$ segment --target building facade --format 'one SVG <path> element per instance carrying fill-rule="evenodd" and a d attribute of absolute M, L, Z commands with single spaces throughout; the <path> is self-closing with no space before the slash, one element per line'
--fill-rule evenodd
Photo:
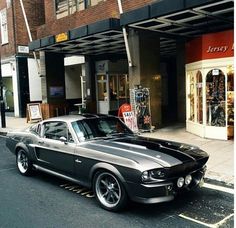
<path fill-rule="evenodd" d="M 178 121 L 187 123 L 187 130 L 207 138 L 210 134 L 200 134 L 195 131 L 193 126 L 197 117 L 196 111 L 199 103 L 192 104 L 189 100 L 191 94 L 189 87 L 189 71 L 191 71 L 191 65 L 198 61 L 205 61 L 204 57 L 191 62 L 188 46 L 197 39 L 203 40 L 205 36 L 233 29 L 233 20 L 234 8 L 232 0 L 178 0 L 174 1 L 168 0 L 161 1 L 145 0 L 138 0 L 134 1 L 126 0 L 44 0 L 45 23 L 36 27 L 36 35 L 29 45 L 29 49 L 37 54 L 40 64 L 40 80 L 42 99 L 42 108 L 46 117 L 70 112 L 82 107 L 91 112 L 116 114 L 118 109 L 123 103 L 132 102 L 130 91 L 136 88 L 149 88 L 150 112 L 152 124 L 157 128 L 163 125 Z M 207 110 L 208 101 L 205 97 L 202 102 L 204 111 L 203 128 L 207 127 Z M 146 112 L 147 108 L 140 97 L 135 97 L 141 106 L 140 112 Z M 201 55 L 202 49 L 198 48 L 195 53 Z M 209 86 L 208 81 L 201 84 L 201 86 Z M 213 138 L 219 138 L 213 129 Z M 233 64 L 225 64 L 231 68 L 233 73 Z M 189 114 L 194 107 L 195 115 Z M 219 66 L 212 66 L 212 68 L 221 70 Z M 199 90 L 195 88 L 193 93 L 197 94 Z M 193 81 L 194 85 L 201 82 Z"/>
<path fill-rule="evenodd" d="M 3 98 L 5 105 L 5 111 L 14 113 L 15 116 L 20 117 L 24 117 L 26 114 L 26 104 L 30 101 L 29 78 L 28 70 L 36 68 L 35 67 L 34 59 L 28 58 L 30 56 L 29 51 L 28 44 L 30 40 L 25 23 L 20 0 L 14 1 L 8 0 L 0 2 L 1 39 L 1 62 L 3 90 Z M 36 29 L 39 25 L 44 24 L 44 2 L 41 0 L 35 0 L 31 1 L 24 1 L 24 7 L 29 23 L 31 36 L 35 39 L 36 37 Z"/>

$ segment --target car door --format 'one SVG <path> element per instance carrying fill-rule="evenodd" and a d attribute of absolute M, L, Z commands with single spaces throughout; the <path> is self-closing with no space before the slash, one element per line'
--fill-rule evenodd
<path fill-rule="evenodd" d="M 67 175 L 73 175 L 74 169 L 74 153 L 76 144 L 69 130 L 66 122 L 60 121 L 47 121 L 42 124 L 41 136 L 36 146 L 36 155 L 38 162 L 38 164 L 42 166 Z"/>

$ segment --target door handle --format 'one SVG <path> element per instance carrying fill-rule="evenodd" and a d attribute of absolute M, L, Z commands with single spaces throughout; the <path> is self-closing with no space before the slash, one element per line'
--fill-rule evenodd
<path fill-rule="evenodd" d="M 83 162 L 78 159 L 76 159 L 75 162 L 77 163 L 81 163 Z"/>

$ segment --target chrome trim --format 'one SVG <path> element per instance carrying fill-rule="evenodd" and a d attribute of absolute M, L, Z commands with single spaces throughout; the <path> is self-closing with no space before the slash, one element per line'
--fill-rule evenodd
<path fill-rule="evenodd" d="M 134 197 L 132 199 L 133 201 L 145 204 L 150 204 L 157 203 L 166 202 L 170 201 L 174 199 L 174 195 L 168 195 L 170 196 L 156 197 L 150 198 Z"/>
<path fill-rule="evenodd" d="M 50 170 L 35 164 L 33 164 L 33 167 L 37 170 L 48 173 L 49 174 L 56 176 L 60 178 L 66 179 L 66 180 L 74 182 L 82 185 L 81 182 L 76 179 L 62 174 L 55 171 Z"/>

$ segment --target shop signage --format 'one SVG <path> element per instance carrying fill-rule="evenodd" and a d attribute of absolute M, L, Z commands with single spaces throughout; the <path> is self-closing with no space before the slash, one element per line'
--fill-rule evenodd
<path fill-rule="evenodd" d="M 212 75 L 217 76 L 215 75 L 219 75 L 219 69 L 213 69 L 212 71 Z"/>
<path fill-rule="evenodd" d="M 132 131 L 137 132 L 138 132 L 137 120 L 136 116 L 135 116 L 133 111 L 129 111 L 131 112 L 123 112 L 123 118 L 125 123 Z"/>
<path fill-rule="evenodd" d="M 214 47 L 210 46 L 209 45 L 207 52 L 207 53 L 222 52 L 226 52 L 227 51 L 229 47 L 227 46 L 212 46 Z"/>
<path fill-rule="evenodd" d="M 233 30 L 229 30 L 221 32 L 207 34 L 203 35 L 202 36 L 195 39 L 194 39 L 186 44 L 186 55 L 187 63 L 195 62 L 200 60 L 213 59 L 231 57 L 235 56 L 234 55 L 234 34 Z"/>
<path fill-rule="evenodd" d="M 96 67 L 96 73 L 104 73 L 108 71 L 108 61 L 98 61 L 95 63 Z"/>
<path fill-rule="evenodd" d="M 61 33 L 55 36 L 56 43 L 64 41 L 67 41 L 68 39 L 68 35 L 65 31 L 65 33 Z"/>
<path fill-rule="evenodd" d="M 18 46 L 18 53 L 28 54 L 29 52 L 29 47 L 27 46 Z"/>
<path fill-rule="evenodd" d="M 40 103 L 29 103 L 31 104 L 27 104 L 27 123 L 29 119 L 30 122 L 34 121 L 38 121 L 42 120 L 42 115 Z"/>

